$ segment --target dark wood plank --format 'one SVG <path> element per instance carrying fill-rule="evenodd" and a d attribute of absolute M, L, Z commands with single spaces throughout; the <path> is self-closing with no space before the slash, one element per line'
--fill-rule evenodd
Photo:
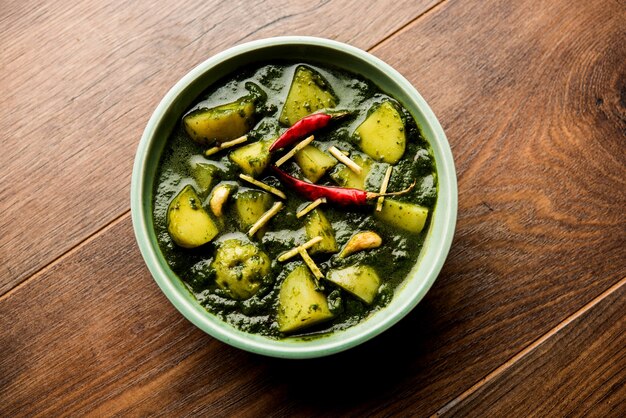
<path fill-rule="evenodd" d="M 622 286 L 560 332 L 549 339 L 528 355 L 450 410 L 445 416 L 491 416 L 522 417 L 539 416 L 598 417 L 617 417 L 626 415 L 626 284 Z"/>
<path fill-rule="evenodd" d="M 626 117 L 626 46 L 623 41 L 626 16 L 619 2 L 517 2 L 493 1 L 470 3 L 447 3 L 375 52 L 404 73 L 422 93 L 438 115 L 451 142 L 457 165 L 459 184 L 459 224 L 449 259 L 431 293 L 408 322 L 416 333 L 404 382 L 388 393 L 390 403 L 367 402 L 372 411 L 401 413 L 414 407 L 428 415 L 437 411 L 429 406 L 459 394 L 626 274 L 626 238 L 623 207 L 626 203 L 626 156 L 624 152 Z M 418 64 L 397 50 L 410 43 L 421 53 Z"/>
<path fill-rule="evenodd" d="M 431 292 L 407 318 L 380 337 L 350 352 L 312 361 L 291 362 L 268 359 L 232 349 L 199 332 L 177 314 L 152 283 L 135 247 L 128 216 L 24 285 L 0 299 L 3 356 L 0 360 L 0 415 L 29 414 L 133 413 L 253 415 L 403 414 L 430 415 L 626 275 L 623 194 L 626 46 L 623 42 L 624 17 L 620 3 L 606 1 L 598 3 L 558 1 L 540 4 L 529 1 L 446 2 L 374 51 L 407 75 L 431 104 L 445 126 L 458 162 L 460 186 L 460 213 L 458 231 L 449 260 Z"/>
<path fill-rule="evenodd" d="M 0 414 L 4 416 L 55 415 L 173 414 L 191 413 L 254 416 L 274 413 L 280 415 L 321 415 L 329 411 L 360 414 L 369 410 L 378 414 L 401 413 L 392 406 L 404 397 L 424 392 L 424 387 L 412 385 L 417 379 L 425 386 L 430 353 L 438 357 L 446 351 L 429 353 L 437 346 L 431 342 L 442 337 L 430 329 L 437 307 L 423 307 L 389 332 L 350 352 L 324 359 L 296 362 L 264 358 L 229 347 L 207 336 L 182 318 L 170 305 L 152 281 L 135 248 L 124 244 L 133 239 L 130 220 L 125 218 L 105 232 L 107 238 L 81 248 L 0 302 L 0 329 L 5 330 L 0 339 L 3 355 L 0 359 Z M 421 407 L 437 404 L 426 398 L 405 406 L 406 411 L 427 411 Z M 458 358 L 460 350 L 469 349 L 475 357 L 485 347 L 478 344 L 468 348 L 462 344 L 453 348 Z M 464 368 L 447 367 L 442 378 L 464 374 Z M 416 335 L 427 335 L 431 338 L 420 338 Z"/>
<path fill-rule="evenodd" d="M 176 312 L 154 284 L 135 246 L 126 244 L 134 240 L 130 219 L 125 219 L 106 231 L 107 240 L 94 241 L 108 244 L 106 251 L 98 245 L 85 246 L 49 269 L 37 280 L 30 281 L 1 302 L 0 321 L 2 355 L 0 359 L 0 415 L 5 416 L 41 414 L 50 416 L 62 413 L 81 414 L 103 402 L 113 399 L 130 386 L 148 384 L 195 352 L 208 349 L 216 361 L 211 367 L 223 367 L 243 354 L 221 345 L 193 327 Z M 36 393 L 36 399 L 29 397 Z"/>
<path fill-rule="evenodd" d="M 334 1 L 295 3 L 275 0 L 260 2 L 253 6 L 246 2 L 199 1 L 173 2 L 156 6 L 153 2 L 88 1 L 69 2 L 50 0 L 44 2 L 24 1 L 1 5 L 0 45 L 3 51 L 0 82 L 0 107 L 6 110 L 0 116 L 0 141 L 3 151 L 0 155 L 0 199 L 3 215 L 0 221 L 0 295 L 123 213 L 128 207 L 129 182 L 133 156 L 144 126 L 161 97 L 188 70 L 214 53 L 238 43 L 263 37 L 288 34 L 325 36 L 368 49 L 430 7 L 436 0 L 380 2 Z"/>

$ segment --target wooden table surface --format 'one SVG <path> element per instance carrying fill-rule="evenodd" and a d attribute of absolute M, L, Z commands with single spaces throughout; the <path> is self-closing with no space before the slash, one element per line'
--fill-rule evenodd
<path fill-rule="evenodd" d="M 183 2 L 59 0 L 0 2 L 0 209 L 0 416 L 114 415 L 297 416 L 626 416 L 626 3 L 622 0 L 534 0 L 259 1 L 189 1 Z M 194 327 L 172 307 L 150 276 L 135 243 L 129 212 L 129 185 L 134 154 L 146 122 L 161 98 L 182 75 L 211 55 L 244 41 L 285 34 L 321 36 L 346 42 L 373 53 L 399 70 L 424 96 L 443 125 L 455 156 L 459 186 L 459 220 L 450 255 L 433 288 L 413 312 L 382 336 L 347 352 L 318 360 L 288 361 L 257 356 L 225 345 Z"/>

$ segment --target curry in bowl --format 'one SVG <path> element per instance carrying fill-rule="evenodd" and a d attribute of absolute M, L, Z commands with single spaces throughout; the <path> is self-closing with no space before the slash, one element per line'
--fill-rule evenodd
<path fill-rule="evenodd" d="M 327 66 L 298 62 L 272 62 L 240 70 L 210 87 L 181 118 L 161 156 L 153 197 L 154 224 L 160 248 L 170 267 L 209 312 L 242 331 L 276 338 L 325 334 L 353 326 L 388 304 L 418 258 L 437 197 L 437 176 L 432 151 L 411 114 L 398 101 L 361 76 Z"/>

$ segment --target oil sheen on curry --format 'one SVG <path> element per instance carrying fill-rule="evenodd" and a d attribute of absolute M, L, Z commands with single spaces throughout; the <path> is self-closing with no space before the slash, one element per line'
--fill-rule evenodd
<path fill-rule="evenodd" d="M 310 63 L 282 62 L 241 69 L 208 89 L 183 116 L 171 136 L 161 158 L 154 193 L 154 221 L 160 248 L 171 268 L 207 310 L 229 324 L 244 331 L 274 338 L 321 335 L 353 326 L 388 304 L 418 258 L 437 197 L 437 172 L 428 142 L 423 138 L 413 117 L 398 101 L 381 91 L 375 84 L 355 74 Z"/>

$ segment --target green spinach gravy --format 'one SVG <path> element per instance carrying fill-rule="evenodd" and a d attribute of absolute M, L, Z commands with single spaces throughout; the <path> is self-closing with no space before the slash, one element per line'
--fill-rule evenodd
<path fill-rule="evenodd" d="M 275 62 L 243 69 L 221 80 L 201 95 L 174 130 L 161 157 L 153 195 L 154 225 L 163 257 L 197 299 L 211 313 L 238 329 L 275 338 L 322 335 L 353 326 L 388 304 L 418 258 L 437 197 L 437 175 L 431 149 L 411 114 L 398 102 L 363 77 L 330 67 L 309 63 Z M 280 169 L 293 177 L 316 185 L 360 189 L 379 194 L 389 172 L 386 191 L 400 193 L 385 196 L 380 206 L 376 196 L 365 203 L 342 206 L 330 199 L 317 201 L 314 210 L 309 207 L 311 200 L 294 186 L 285 184 L 270 167 L 311 134 L 314 140 L 280 165 Z M 321 113 L 334 116 L 326 126 L 303 129 L 297 141 L 279 150 L 269 151 L 270 145 L 292 125 L 308 115 Z M 358 166 L 339 161 L 337 151 Z M 263 183 L 262 187 L 247 181 L 251 178 Z M 283 191 L 285 198 L 278 196 L 272 188 Z"/>

